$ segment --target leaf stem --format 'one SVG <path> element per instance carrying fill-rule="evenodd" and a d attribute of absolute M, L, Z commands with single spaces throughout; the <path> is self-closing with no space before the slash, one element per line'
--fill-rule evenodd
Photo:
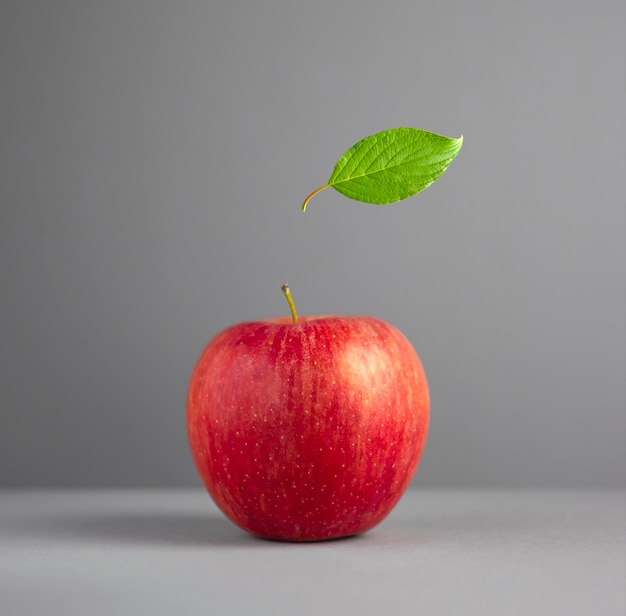
<path fill-rule="evenodd" d="M 281 286 L 281 288 L 288 302 L 291 313 L 293 323 L 298 323 L 298 318 L 295 305 L 289 287 L 287 283 L 286 283 Z"/>
<path fill-rule="evenodd" d="M 301 207 L 301 211 L 305 212 L 308 204 L 311 199 L 317 194 L 325 189 L 329 187 L 329 183 L 318 188 L 311 193 L 305 200 Z"/>

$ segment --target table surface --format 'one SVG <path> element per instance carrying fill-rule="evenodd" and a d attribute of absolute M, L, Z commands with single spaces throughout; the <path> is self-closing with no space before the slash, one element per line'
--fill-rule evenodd
<path fill-rule="evenodd" d="M 394 614 L 561 615 L 625 616 L 626 610 L 626 500 L 624 492 L 494 491 L 409 491 L 383 524 L 362 536 L 310 545 L 272 542 L 248 536 L 225 519 L 202 490 L 30 491 L 0 490 L 0 615 L 58 614 L 69 615 L 173 614 L 182 609 L 185 615 L 269 614 L 273 615 Z"/>

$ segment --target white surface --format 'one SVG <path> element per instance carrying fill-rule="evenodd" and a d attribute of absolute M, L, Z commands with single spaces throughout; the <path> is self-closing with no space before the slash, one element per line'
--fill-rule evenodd
<path fill-rule="evenodd" d="M 626 609 L 625 497 L 623 492 L 491 492 L 409 491 L 384 524 L 360 537 L 315 544 L 288 544 L 255 539 L 238 530 L 219 513 L 206 494 L 196 491 L 0 491 L 0 613 L 4 616 L 38 614 L 88 615 L 113 614 L 270 614 L 386 614 L 568 615 L 624 616 Z"/>

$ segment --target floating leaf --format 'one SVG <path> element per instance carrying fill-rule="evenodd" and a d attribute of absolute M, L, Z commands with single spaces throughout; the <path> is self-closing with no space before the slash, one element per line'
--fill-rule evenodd
<path fill-rule="evenodd" d="M 339 159 L 327 184 L 315 190 L 305 201 L 302 206 L 303 212 L 312 197 L 326 188 L 331 187 L 349 198 L 373 204 L 387 204 L 399 201 L 415 195 L 426 188 L 442 175 L 459 152 L 463 142 L 462 136 L 458 139 L 450 138 L 414 128 L 397 128 L 384 131 L 361 140 L 351 148 Z"/>

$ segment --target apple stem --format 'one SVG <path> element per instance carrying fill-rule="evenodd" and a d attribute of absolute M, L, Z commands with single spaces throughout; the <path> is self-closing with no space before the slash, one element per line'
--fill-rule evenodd
<path fill-rule="evenodd" d="M 327 184 L 318 188 L 311 193 L 305 200 L 301 207 L 302 212 L 305 212 L 308 204 L 311 199 L 317 194 L 330 186 Z"/>
<path fill-rule="evenodd" d="M 298 318 L 295 305 L 289 287 L 287 283 L 286 283 L 281 286 L 281 288 L 286 298 L 290 308 L 293 323 L 298 323 Z"/>

